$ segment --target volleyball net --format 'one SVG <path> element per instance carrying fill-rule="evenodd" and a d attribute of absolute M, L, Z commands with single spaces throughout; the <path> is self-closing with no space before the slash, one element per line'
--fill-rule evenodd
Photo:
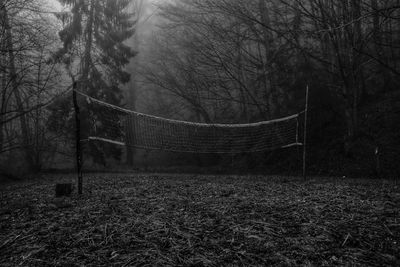
<path fill-rule="evenodd" d="M 245 124 L 229 124 L 199 123 L 168 119 L 149 115 L 125 109 L 99 100 L 77 91 L 80 97 L 84 98 L 88 116 L 85 119 L 88 131 L 87 140 L 105 142 L 117 145 L 133 147 L 143 149 L 193 153 L 246 153 L 259 152 L 303 145 L 299 140 L 299 123 L 300 113 L 274 120 Z"/>

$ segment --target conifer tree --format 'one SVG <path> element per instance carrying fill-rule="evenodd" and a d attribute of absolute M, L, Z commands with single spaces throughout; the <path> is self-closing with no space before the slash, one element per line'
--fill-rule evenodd
<path fill-rule="evenodd" d="M 135 54 L 124 42 L 134 34 L 134 23 L 131 19 L 132 16 L 126 11 L 131 0 L 92 0 L 88 1 L 80 0 L 59 0 L 62 4 L 71 8 L 71 13 L 69 19 L 64 20 L 65 25 L 63 29 L 59 34 L 63 44 L 63 48 L 60 52 L 64 57 L 65 62 L 74 66 L 79 66 L 78 71 L 78 78 L 84 88 L 80 88 L 90 95 L 115 104 L 120 104 L 121 93 L 118 85 L 128 83 L 131 76 L 123 69 Z"/>
<path fill-rule="evenodd" d="M 130 4 L 131 0 L 59 0 L 61 4 L 69 8 L 70 12 L 66 15 L 59 16 L 64 26 L 59 34 L 63 44 L 63 48 L 58 52 L 57 57 L 62 59 L 71 73 L 78 82 L 79 90 L 93 97 L 115 105 L 120 105 L 122 101 L 122 93 L 120 86 L 129 82 L 130 78 L 130 74 L 124 70 L 131 58 L 135 56 L 135 52 L 128 46 L 124 42 L 134 34 L 134 28 L 135 22 L 130 18 L 134 17 L 127 11 Z M 120 152 L 111 146 L 104 145 L 100 148 L 92 144 L 91 147 L 91 154 L 96 156 L 93 158 L 104 163 L 104 154 L 110 154 L 119 159 Z M 83 138 L 88 134 L 88 130 L 84 130 L 89 127 L 90 115 L 83 108 L 82 113 L 82 118 Z M 101 113 L 106 111 L 96 110 L 97 118 L 101 120 Z"/>

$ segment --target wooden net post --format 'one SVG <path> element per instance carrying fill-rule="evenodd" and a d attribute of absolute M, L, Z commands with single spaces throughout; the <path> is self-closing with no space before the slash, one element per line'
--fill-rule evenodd
<path fill-rule="evenodd" d="M 306 93 L 306 99 L 304 115 L 304 131 L 303 150 L 303 177 L 305 181 L 307 179 L 306 170 L 306 165 L 307 147 L 307 129 L 308 111 L 309 92 L 309 87 L 307 84 Z"/>
<path fill-rule="evenodd" d="M 82 195 L 82 185 L 83 181 L 82 174 L 82 156 L 81 143 L 80 114 L 80 110 L 77 99 L 77 92 L 76 94 L 77 86 L 77 82 L 74 82 L 73 87 L 73 101 L 75 113 L 75 123 L 76 137 L 75 135 L 76 141 L 76 161 L 77 165 L 78 183 L 78 194 Z"/>

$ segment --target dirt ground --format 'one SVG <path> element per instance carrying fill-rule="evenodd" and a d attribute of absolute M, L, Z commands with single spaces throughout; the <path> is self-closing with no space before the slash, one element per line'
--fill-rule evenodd
<path fill-rule="evenodd" d="M 315 178 L 308 181 L 287 177 L 239 176 L 222 176 L 142 174 L 91 174 L 84 177 L 84 196 L 78 196 L 75 191 L 71 198 L 55 199 L 55 184 L 73 180 L 73 176 L 63 175 L 48 175 L 25 182 L 0 184 L 0 266 L 206 266 L 400 266 L 400 187 L 393 182 L 385 181 Z"/>

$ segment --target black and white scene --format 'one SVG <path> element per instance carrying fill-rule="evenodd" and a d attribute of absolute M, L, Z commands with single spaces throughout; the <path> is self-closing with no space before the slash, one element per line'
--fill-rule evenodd
<path fill-rule="evenodd" d="M 400 0 L 0 0 L 0 266 L 121 266 L 400 266 Z"/>

